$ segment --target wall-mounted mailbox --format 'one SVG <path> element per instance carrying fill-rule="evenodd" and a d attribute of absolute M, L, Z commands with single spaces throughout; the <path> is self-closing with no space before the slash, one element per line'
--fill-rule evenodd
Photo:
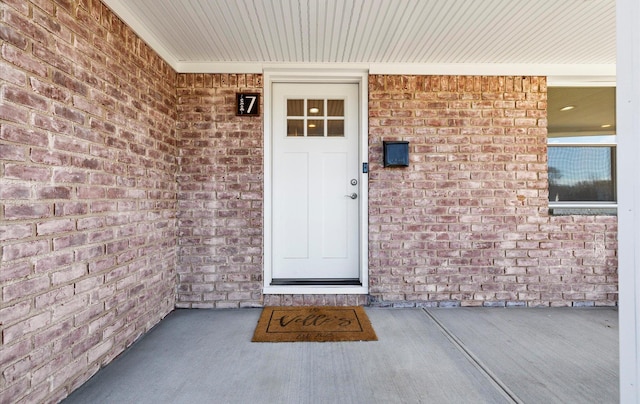
<path fill-rule="evenodd" d="M 409 166 L 409 141 L 383 141 L 383 163 L 384 167 L 388 167 Z"/>

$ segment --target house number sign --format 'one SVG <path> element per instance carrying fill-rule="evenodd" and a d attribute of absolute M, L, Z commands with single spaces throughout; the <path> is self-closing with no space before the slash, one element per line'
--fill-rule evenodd
<path fill-rule="evenodd" d="M 241 116 L 259 116 L 260 93 L 236 93 L 236 115 Z"/>

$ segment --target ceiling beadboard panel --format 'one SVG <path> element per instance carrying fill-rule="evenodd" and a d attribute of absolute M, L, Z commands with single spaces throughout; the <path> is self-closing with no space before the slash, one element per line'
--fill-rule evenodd
<path fill-rule="evenodd" d="M 183 63 L 317 63 L 464 64 L 551 64 L 615 65 L 615 0 L 324 0 L 102 0 L 172 65 Z"/>

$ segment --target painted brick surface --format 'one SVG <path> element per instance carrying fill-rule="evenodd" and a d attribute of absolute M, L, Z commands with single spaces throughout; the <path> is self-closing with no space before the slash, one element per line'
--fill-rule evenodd
<path fill-rule="evenodd" d="M 262 75 L 244 74 L 179 74 L 177 81 L 177 108 L 179 161 L 178 184 L 178 220 L 179 224 L 178 259 L 178 287 L 177 308 L 230 308 L 260 306 L 262 302 L 262 254 L 263 236 L 262 217 L 263 195 L 263 126 L 262 117 L 235 116 L 235 92 L 262 92 Z"/>
<path fill-rule="evenodd" d="M 0 352 L 0 403 L 57 402 L 115 357 L 175 307 L 176 228 L 176 204 L 175 73 L 98 0 L 36 1 L 0 1 L 0 329 L 3 337 Z"/>
<path fill-rule="evenodd" d="M 549 216 L 546 156 L 546 80 L 542 77 L 391 76 L 378 75 L 369 79 L 370 244 L 371 301 L 376 305 L 505 306 L 573 306 L 615 305 L 617 301 L 617 219 L 613 216 Z M 410 166 L 405 168 L 382 168 L 382 140 L 405 140 L 410 142 Z"/>

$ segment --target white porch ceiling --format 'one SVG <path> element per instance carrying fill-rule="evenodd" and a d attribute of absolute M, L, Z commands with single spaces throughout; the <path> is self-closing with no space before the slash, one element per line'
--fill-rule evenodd
<path fill-rule="evenodd" d="M 615 73 L 615 0 L 238 0 L 102 0 L 178 72 L 260 72 L 266 66 L 298 64 L 363 66 L 374 72 L 413 72 L 467 74 L 537 74 L 585 77 L 587 81 L 610 79 Z"/>

